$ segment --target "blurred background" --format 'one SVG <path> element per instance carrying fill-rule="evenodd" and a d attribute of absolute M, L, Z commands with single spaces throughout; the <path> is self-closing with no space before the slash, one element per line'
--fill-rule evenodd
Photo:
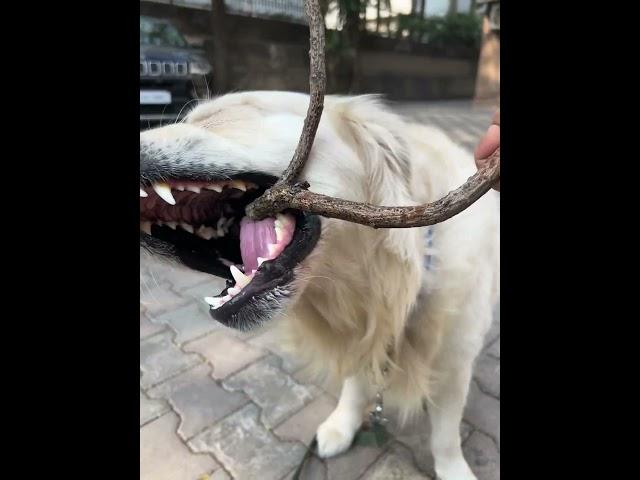
<path fill-rule="evenodd" d="M 381 93 L 391 100 L 408 102 L 467 101 L 474 105 L 495 106 L 499 101 L 500 0 L 320 0 L 325 16 L 327 47 L 327 93 Z M 286 90 L 307 92 L 309 68 L 308 50 L 309 38 L 302 0 L 145 0 L 140 2 L 140 37 L 141 127 L 150 126 L 155 122 L 170 122 L 183 115 L 196 100 L 231 91 L 246 90 Z"/>

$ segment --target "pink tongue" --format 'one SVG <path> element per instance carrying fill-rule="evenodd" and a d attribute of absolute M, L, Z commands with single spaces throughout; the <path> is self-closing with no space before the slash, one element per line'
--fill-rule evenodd
<path fill-rule="evenodd" d="M 268 244 L 276 244 L 275 218 L 268 218 L 258 221 L 250 220 L 247 216 L 241 220 L 240 229 L 240 244 L 241 254 L 245 269 L 245 272 L 248 276 L 253 270 L 257 270 L 258 266 L 257 257 L 268 258 Z"/>

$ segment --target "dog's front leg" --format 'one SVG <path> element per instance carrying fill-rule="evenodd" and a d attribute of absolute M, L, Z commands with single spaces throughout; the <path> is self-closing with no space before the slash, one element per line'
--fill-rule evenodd
<path fill-rule="evenodd" d="M 362 424 L 364 408 L 367 406 L 368 392 L 366 381 L 357 375 L 346 379 L 343 384 L 338 405 L 330 415 L 319 427 L 317 431 L 318 453 L 321 458 L 328 458 L 346 451 L 353 441 L 355 434 Z"/>
<path fill-rule="evenodd" d="M 428 406 L 428 410 L 432 428 L 431 439 L 431 449 L 435 464 L 435 469 L 439 480 L 476 480 L 476 476 L 472 472 L 463 456 L 461 445 L 460 428 L 464 408 L 471 378 L 471 365 L 469 361 L 468 364 L 461 364 L 439 379 L 439 385 L 432 397 L 432 402 Z"/>

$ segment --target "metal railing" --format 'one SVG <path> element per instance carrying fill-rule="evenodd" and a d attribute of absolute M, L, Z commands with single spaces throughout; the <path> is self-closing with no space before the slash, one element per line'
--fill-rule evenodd
<path fill-rule="evenodd" d="M 304 0 L 225 0 L 225 4 L 228 12 L 239 15 L 263 18 L 279 18 L 288 20 L 295 23 L 307 23 L 304 11 Z M 161 3 L 190 8 L 211 10 L 211 0 L 144 0 L 153 3 Z"/>

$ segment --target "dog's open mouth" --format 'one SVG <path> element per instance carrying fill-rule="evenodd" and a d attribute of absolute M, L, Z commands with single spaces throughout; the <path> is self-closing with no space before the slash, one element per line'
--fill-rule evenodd
<path fill-rule="evenodd" d="M 175 179 L 140 186 L 140 218 L 141 242 L 155 251 L 163 251 L 179 260 L 190 268 L 228 279 L 227 286 L 219 295 L 205 298 L 213 318 L 231 327 L 245 329 L 269 317 L 284 299 L 292 294 L 290 290 L 295 268 L 314 248 L 320 234 L 320 222 L 318 217 L 291 210 L 256 222 L 245 216 L 245 207 L 263 193 L 277 179 L 271 176 L 251 174 L 225 180 L 200 181 Z"/>

